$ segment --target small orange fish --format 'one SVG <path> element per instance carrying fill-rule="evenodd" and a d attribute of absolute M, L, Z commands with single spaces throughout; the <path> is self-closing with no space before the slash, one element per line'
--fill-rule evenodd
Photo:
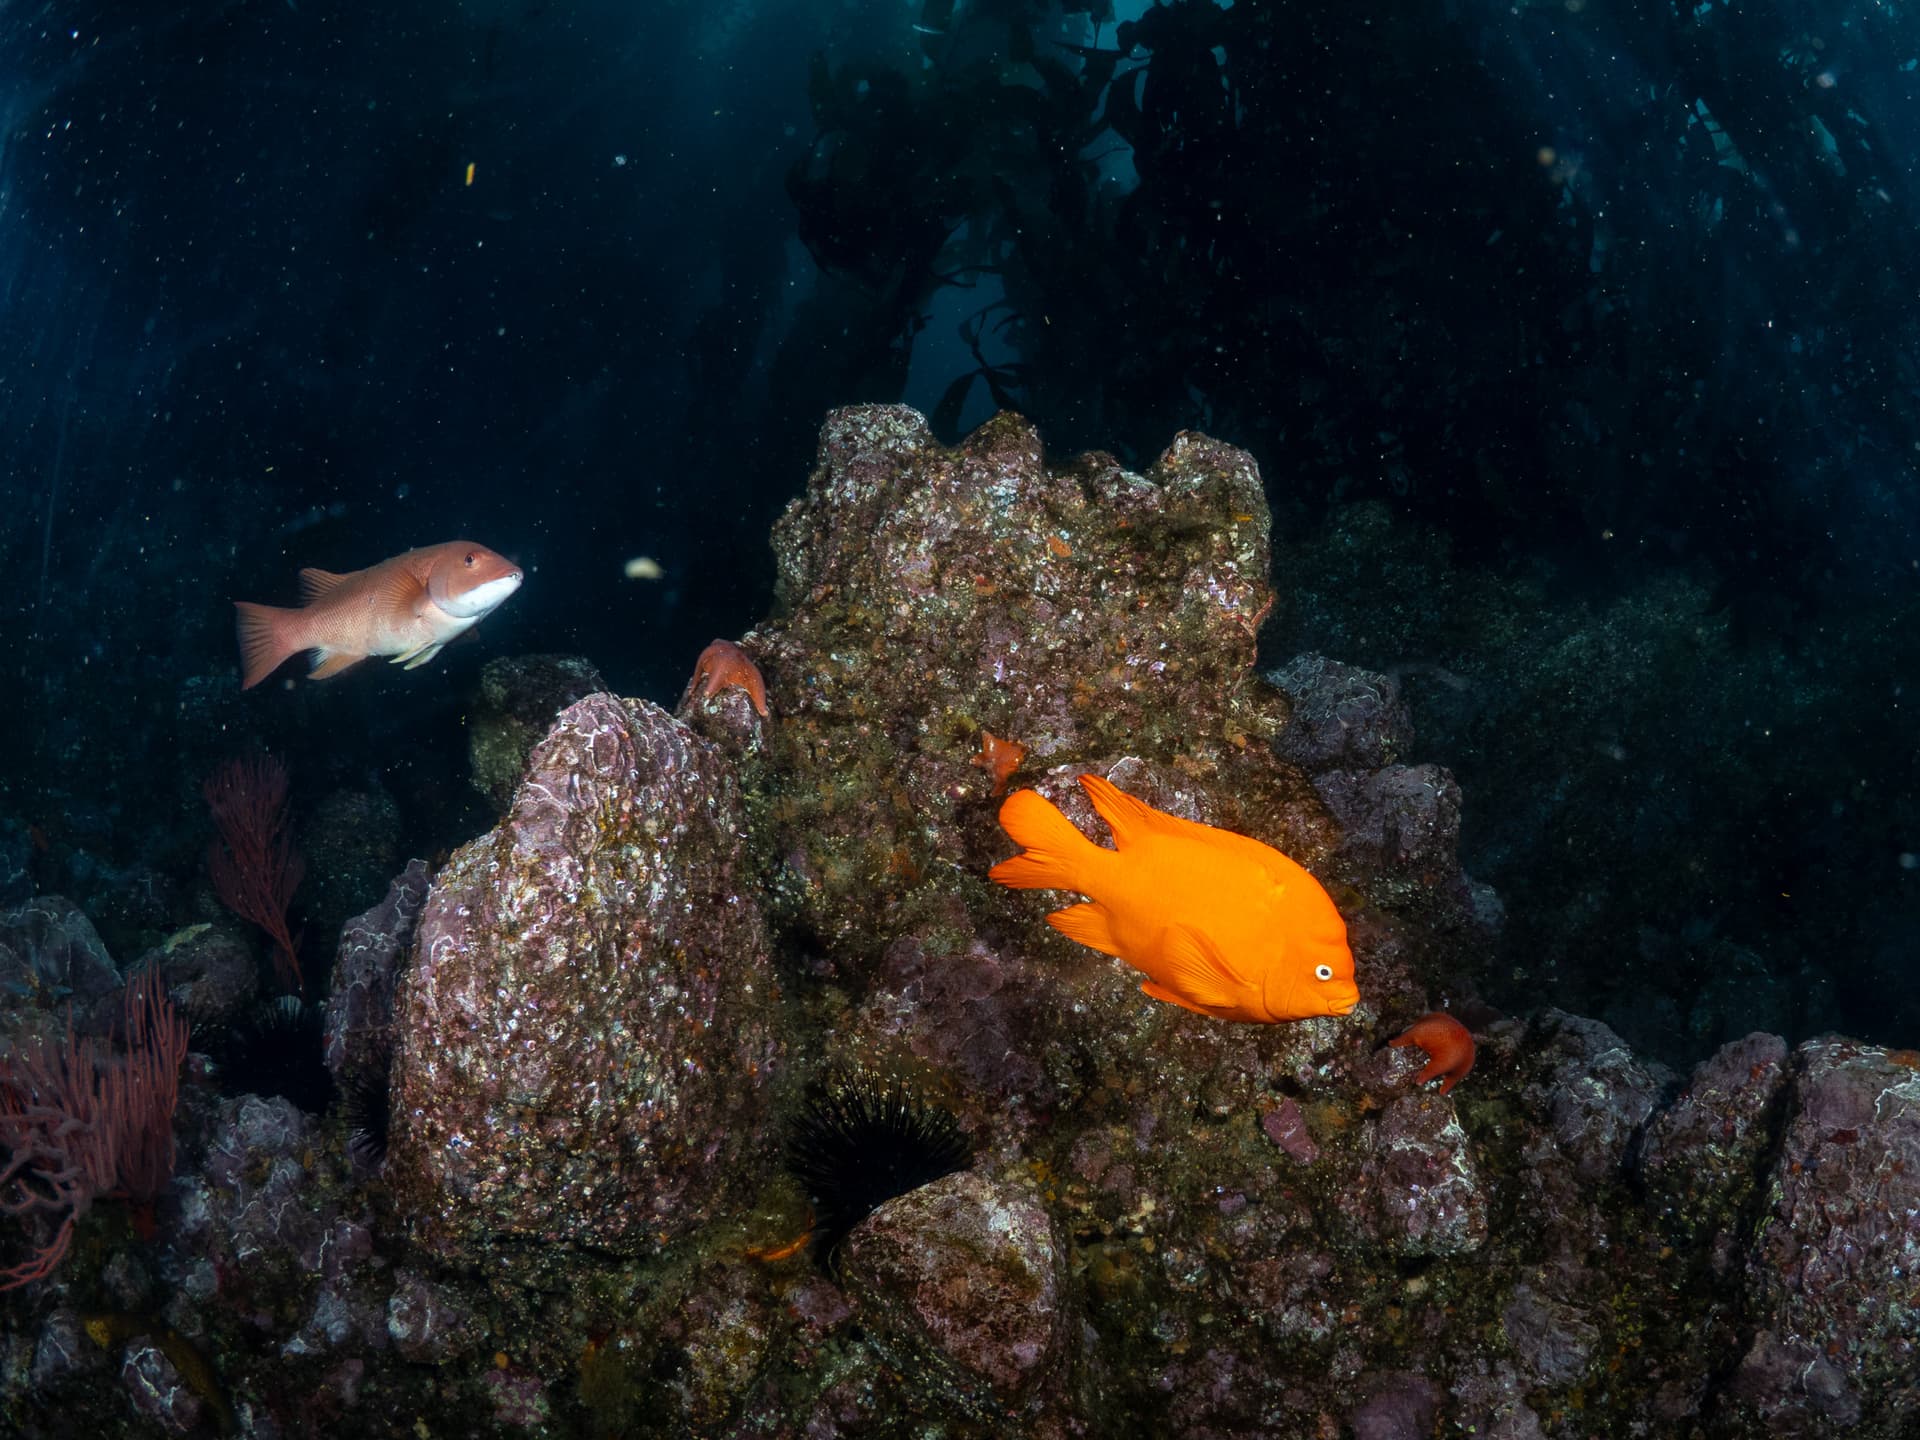
<path fill-rule="evenodd" d="M 372 655 L 389 656 L 410 670 L 433 659 L 447 642 L 479 622 L 519 589 L 524 572 L 496 552 L 471 542 L 457 541 L 412 550 L 367 569 L 340 574 L 309 568 L 300 571 L 304 604 L 296 609 L 235 601 L 244 690 L 257 685 L 297 651 L 311 651 L 310 679 L 327 679 Z"/>
<path fill-rule="evenodd" d="M 1125 961 L 1148 976 L 1141 988 L 1149 996 L 1224 1019 L 1266 1023 L 1348 1014 L 1359 1000 L 1344 921 L 1319 881 L 1295 862 L 1260 841 L 1164 813 L 1123 792 L 1098 775 L 1078 777 L 1097 811 L 1113 831 L 1114 850 L 1092 843 L 1052 804 L 1032 789 L 1014 792 L 1002 805 L 999 822 L 1025 852 L 993 867 L 989 878 L 1009 887 L 1071 889 L 1091 899 L 1047 916 L 1048 923 L 1070 938 Z"/>
<path fill-rule="evenodd" d="M 1414 1084 L 1422 1084 L 1436 1078 L 1443 1078 L 1439 1093 L 1446 1094 L 1471 1071 L 1476 1056 L 1476 1046 L 1471 1034 L 1461 1022 L 1445 1012 L 1431 1012 L 1418 1020 L 1402 1034 L 1389 1042 L 1392 1047 L 1416 1046 L 1428 1056 L 1428 1063 L 1414 1078 Z"/>

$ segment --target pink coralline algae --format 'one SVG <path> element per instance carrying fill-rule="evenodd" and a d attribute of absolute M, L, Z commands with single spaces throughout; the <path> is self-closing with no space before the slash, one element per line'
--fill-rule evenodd
<path fill-rule="evenodd" d="M 1261 1124 L 1264 1135 L 1301 1165 L 1311 1165 L 1318 1157 L 1319 1151 L 1309 1132 L 1300 1108 L 1292 1098 L 1283 1098 L 1277 1105 L 1262 1116 Z"/>

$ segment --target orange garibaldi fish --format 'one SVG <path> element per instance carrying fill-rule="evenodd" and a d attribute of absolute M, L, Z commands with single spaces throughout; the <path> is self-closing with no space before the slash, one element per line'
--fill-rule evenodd
<path fill-rule="evenodd" d="M 1318 881 L 1294 861 L 1258 840 L 1161 812 L 1093 774 L 1079 780 L 1115 838 L 1114 850 L 1090 842 L 1055 806 L 1033 790 L 1016 791 L 1002 804 L 999 823 L 1025 852 L 993 867 L 989 878 L 1009 887 L 1075 890 L 1091 899 L 1045 917 L 1056 930 L 1083 944 L 1122 959 L 1148 976 L 1140 988 L 1150 996 L 1223 1019 L 1268 1023 L 1348 1014 L 1359 1000 L 1344 921 Z"/>
<path fill-rule="evenodd" d="M 371 655 L 388 656 L 410 669 L 430 661 L 447 642 L 483 619 L 516 591 L 524 578 L 521 570 L 498 553 L 472 542 L 454 541 L 409 551 L 364 570 L 338 574 L 311 568 L 300 570 L 304 605 L 292 609 L 235 601 L 244 690 L 255 686 L 298 650 L 312 651 L 311 679 L 328 679 Z"/>

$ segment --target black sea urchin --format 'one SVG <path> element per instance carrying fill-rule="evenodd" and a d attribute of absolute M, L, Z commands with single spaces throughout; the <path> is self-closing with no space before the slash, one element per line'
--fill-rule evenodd
<path fill-rule="evenodd" d="M 831 1074 L 813 1089 L 796 1120 L 787 1147 L 788 1165 L 807 1191 L 815 1209 L 817 1251 L 831 1262 L 839 1244 L 856 1224 L 885 1202 L 965 1167 L 971 1161 L 972 1145 L 950 1110 L 924 1097 L 900 1075 L 861 1067 Z"/>
<path fill-rule="evenodd" d="M 284 1097 L 304 1112 L 317 1115 L 325 1111 L 334 1098 L 335 1086 L 323 1060 L 324 1008 L 305 1004 L 290 994 L 257 1006 L 223 1035 L 212 1040 L 210 1048 L 219 1068 L 219 1084 L 226 1093 Z"/>
<path fill-rule="evenodd" d="M 390 1074 L 385 1068 L 371 1068 L 361 1072 L 346 1083 L 342 1098 L 342 1110 L 348 1129 L 347 1148 L 352 1157 L 369 1170 L 379 1170 L 384 1164 L 388 1151 L 390 1128 Z"/>

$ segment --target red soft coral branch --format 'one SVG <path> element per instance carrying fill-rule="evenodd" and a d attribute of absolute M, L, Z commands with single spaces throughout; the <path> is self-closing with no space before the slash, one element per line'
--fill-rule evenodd
<path fill-rule="evenodd" d="M 156 965 L 148 964 L 127 982 L 125 1021 L 126 1061 L 118 1073 L 120 1089 L 114 1100 L 119 1132 L 116 1192 L 148 1212 L 172 1178 L 176 1156 L 172 1119 L 177 1103 L 180 1067 L 189 1049 L 189 1027 L 186 1018 L 173 1009 Z"/>
<path fill-rule="evenodd" d="M 293 993 L 304 994 L 295 940 L 288 932 L 287 907 L 304 874 L 304 862 L 292 844 L 286 807 L 288 783 L 285 768 L 270 755 L 229 760 L 204 783 L 203 792 L 222 837 L 209 845 L 209 870 L 217 894 L 230 909 L 265 930 L 274 944 L 274 964 L 284 986 Z"/>
<path fill-rule="evenodd" d="M 0 1292 L 46 1277 L 66 1254 L 76 1225 L 97 1198 L 114 1193 L 149 1207 L 172 1175 L 175 1158 L 173 1127 L 180 1067 L 188 1048 L 188 1026 L 171 1006 L 156 967 L 148 966 L 127 982 L 125 1021 L 127 1054 L 117 1063 L 107 1046 L 76 1036 L 70 1018 L 64 1044 L 31 1043 L 0 1063 L 0 1215 L 27 1220 L 37 1216 L 58 1220 L 53 1235 L 24 1261 L 0 1271 Z"/>

